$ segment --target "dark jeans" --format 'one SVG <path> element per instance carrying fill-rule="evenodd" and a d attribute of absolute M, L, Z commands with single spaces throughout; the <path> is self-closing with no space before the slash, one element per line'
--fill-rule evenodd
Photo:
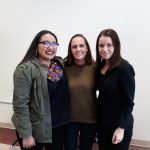
<path fill-rule="evenodd" d="M 73 122 L 69 123 L 67 128 L 66 131 L 65 146 L 65 150 L 76 150 L 77 148 L 78 139 L 79 137 L 80 150 L 92 150 L 92 147 L 94 142 L 96 131 L 96 124 L 94 123 L 80 123 Z"/>
<path fill-rule="evenodd" d="M 28 149 L 24 148 L 23 149 L 22 142 L 22 138 L 19 138 L 18 131 L 17 134 L 17 138 L 19 139 L 19 143 L 21 148 L 21 150 L 43 150 L 44 147 L 45 149 L 46 150 L 63 150 L 64 140 L 64 136 L 66 125 L 62 125 L 64 126 L 57 127 L 52 129 L 52 135 L 53 133 L 52 138 L 53 143 L 40 143 L 36 141 L 36 145 L 33 147 Z"/>
<path fill-rule="evenodd" d="M 123 139 L 120 143 L 116 144 L 112 144 L 112 137 L 115 129 L 113 130 L 107 128 L 106 130 L 106 128 L 101 126 L 101 127 L 98 128 L 97 136 L 98 140 L 98 142 L 99 150 L 127 150 L 129 149 L 129 145 L 132 137 L 132 125 L 131 128 L 125 130 L 124 134 L 124 138 Z"/>

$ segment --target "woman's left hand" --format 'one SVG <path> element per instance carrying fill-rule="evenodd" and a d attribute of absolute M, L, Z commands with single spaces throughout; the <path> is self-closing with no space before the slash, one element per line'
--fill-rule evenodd
<path fill-rule="evenodd" d="M 112 142 L 113 144 L 117 144 L 121 142 L 124 136 L 124 129 L 119 127 L 115 130 L 115 131 L 112 138 Z"/>

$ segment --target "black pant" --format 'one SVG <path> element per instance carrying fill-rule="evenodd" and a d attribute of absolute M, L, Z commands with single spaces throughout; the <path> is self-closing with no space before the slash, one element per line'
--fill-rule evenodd
<path fill-rule="evenodd" d="M 112 130 L 109 128 L 105 129 L 107 128 L 100 126 L 102 127 L 98 127 L 97 135 L 98 141 L 99 150 L 128 150 L 129 148 L 129 146 L 131 141 L 132 135 L 132 127 L 128 129 L 126 129 L 124 133 L 124 137 L 122 141 L 120 143 L 116 144 L 112 144 L 112 140 L 113 134 L 115 130 L 116 129 Z"/>
<path fill-rule="evenodd" d="M 43 150 L 44 147 L 45 149 L 46 150 L 63 150 L 64 141 L 65 125 L 58 127 L 52 129 L 52 139 L 53 143 L 40 143 L 36 141 L 36 145 L 31 148 L 28 149 L 24 148 L 23 149 L 22 142 L 23 139 L 21 138 L 19 138 L 19 136 L 18 132 L 16 132 L 17 134 L 17 138 L 18 138 L 21 149 L 22 150 Z"/>
<path fill-rule="evenodd" d="M 76 150 L 77 148 L 78 138 L 79 140 L 79 142 L 80 150 L 92 150 L 92 147 L 94 142 L 96 131 L 96 124 L 94 123 L 82 123 L 72 122 L 67 126 L 66 131 L 65 146 L 65 150 Z"/>

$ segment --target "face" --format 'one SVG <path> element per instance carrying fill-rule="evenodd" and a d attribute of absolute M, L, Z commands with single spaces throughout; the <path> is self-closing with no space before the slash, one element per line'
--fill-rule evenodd
<path fill-rule="evenodd" d="M 85 64 L 85 58 L 88 50 L 86 44 L 85 45 L 85 40 L 81 37 L 76 37 L 72 40 L 71 45 L 71 51 L 74 58 L 74 61 L 77 62 L 84 62 Z"/>
<path fill-rule="evenodd" d="M 107 36 L 101 36 L 99 39 L 99 55 L 103 58 L 101 59 L 109 60 L 112 56 L 114 52 L 114 48 L 113 43 L 111 38 Z"/>
<path fill-rule="evenodd" d="M 37 50 L 38 54 L 38 58 L 41 62 L 42 63 L 46 63 L 47 65 L 47 61 L 49 63 L 54 57 L 56 55 L 57 49 L 57 45 L 56 40 L 54 36 L 48 33 L 49 34 L 44 34 L 43 37 L 42 35 L 38 45 Z"/>

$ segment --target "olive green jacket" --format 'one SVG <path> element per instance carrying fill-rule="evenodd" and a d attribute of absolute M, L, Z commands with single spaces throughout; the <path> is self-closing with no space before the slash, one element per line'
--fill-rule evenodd
<path fill-rule="evenodd" d="M 47 85 L 47 66 L 43 64 L 39 64 L 41 63 L 36 59 L 22 64 L 17 67 L 14 73 L 14 82 L 13 101 L 13 105 L 14 113 L 12 119 L 12 121 L 15 127 L 19 134 L 20 138 L 23 138 L 28 136 L 32 136 L 34 137 L 36 141 L 43 143 L 51 143 L 52 141 L 52 129 L 51 112 L 49 95 Z"/>

